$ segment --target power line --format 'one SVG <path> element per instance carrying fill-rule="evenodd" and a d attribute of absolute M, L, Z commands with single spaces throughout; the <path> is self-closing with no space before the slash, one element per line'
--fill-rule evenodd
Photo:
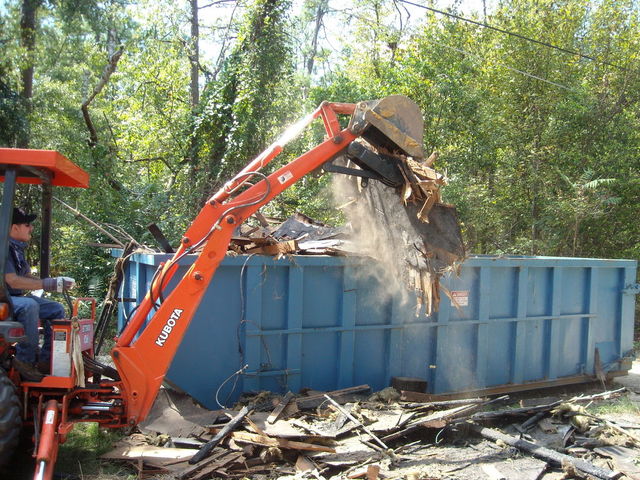
<path fill-rule="evenodd" d="M 619 65 L 604 61 L 577 51 L 565 48 L 546 42 L 538 40 L 507 30 L 487 24 L 483 22 L 480 22 L 447 12 L 423 5 L 412 2 L 408 0 L 398 0 L 399 2 L 421 8 L 462 21 L 493 30 L 508 35 L 512 36 L 534 43 L 566 53 L 619 69 L 628 71 L 628 69 Z"/>
<path fill-rule="evenodd" d="M 513 67 L 511 67 L 505 64 L 497 62 L 497 64 L 507 69 L 518 73 L 531 78 L 541 81 L 572 92 L 578 93 L 575 89 L 553 81 L 544 78 Z M 450 49 L 455 51 L 484 61 L 486 59 L 480 55 L 474 54 L 459 48 L 437 42 L 430 40 L 431 42 L 444 48 Z"/>

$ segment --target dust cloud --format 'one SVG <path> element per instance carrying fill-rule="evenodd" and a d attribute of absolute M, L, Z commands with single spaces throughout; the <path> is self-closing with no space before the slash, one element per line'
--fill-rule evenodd
<path fill-rule="evenodd" d="M 411 289 L 417 292 L 416 314 L 420 313 L 423 304 L 428 315 L 437 307 L 437 298 L 434 298 L 434 290 L 437 296 L 437 276 L 433 275 L 433 268 L 428 259 L 422 239 L 413 226 L 408 212 L 396 190 L 377 181 L 370 181 L 363 189 L 358 178 L 336 175 L 332 177 L 332 191 L 336 205 L 343 205 L 342 210 L 352 227 L 352 235 L 350 239 L 358 252 L 376 259 L 381 264 L 384 277 L 380 282 L 384 289 L 380 294 L 381 300 L 393 297 L 398 298 L 404 304 L 412 301 L 416 303 L 416 297 L 410 294 Z"/>

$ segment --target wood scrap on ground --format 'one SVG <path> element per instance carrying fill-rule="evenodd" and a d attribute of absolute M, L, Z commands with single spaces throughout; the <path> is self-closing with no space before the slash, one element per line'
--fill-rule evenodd
<path fill-rule="evenodd" d="M 420 403 L 399 401 L 400 395 L 370 395 L 368 385 L 330 392 L 309 391 L 304 394 L 261 394 L 245 398 L 247 403 L 238 409 L 203 413 L 193 407 L 185 408 L 178 402 L 174 411 L 189 411 L 189 419 L 200 418 L 202 423 L 195 429 L 187 422 L 178 423 L 177 433 L 190 432 L 187 438 L 162 432 L 149 432 L 150 424 L 166 430 L 169 426 L 155 418 L 145 427 L 146 435 L 134 435 L 103 458 L 129 461 L 144 475 L 160 473 L 179 480 L 208 480 L 214 478 L 252 478 L 264 473 L 267 478 L 314 478 L 319 479 L 374 478 L 454 478 L 462 480 L 495 479 L 552 480 L 554 472 L 564 478 L 590 477 L 605 480 L 614 480 L 623 474 L 632 479 L 640 478 L 640 472 L 634 461 L 640 454 L 634 429 L 640 426 L 640 416 L 626 419 L 618 425 L 612 418 L 587 413 L 580 405 L 624 394 L 619 390 L 575 397 L 527 400 L 527 406 L 489 410 L 504 402 L 505 397 Z M 189 463 L 198 447 L 208 445 L 193 464 Z M 169 397 L 165 395 L 159 402 L 166 406 Z M 340 403 L 332 401 L 344 395 Z M 297 404 L 304 408 L 287 408 Z"/>

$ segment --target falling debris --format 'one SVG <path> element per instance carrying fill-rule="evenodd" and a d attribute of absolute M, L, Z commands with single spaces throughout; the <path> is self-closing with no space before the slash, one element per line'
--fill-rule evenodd
<path fill-rule="evenodd" d="M 367 188 L 358 190 L 350 180 L 338 177 L 335 181 L 343 195 L 356 198 L 345 211 L 349 220 L 347 225 L 340 227 L 328 226 L 299 213 L 283 221 L 262 217 L 261 226 L 242 225 L 232 239 L 229 249 L 233 254 L 254 254 L 280 256 L 287 255 L 305 255 L 370 256 L 383 264 L 389 283 L 395 291 L 401 292 L 408 287 L 418 293 L 417 313 L 424 305 L 424 313 L 430 314 L 437 309 L 440 298 L 439 278 L 446 272 L 454 268 L 463 260 L 465 254 L 455 210 L 450 206 L 440 203 L 439 187 L 445 179 L 430 168 L 411 161 L 418 173 L 408 173 L 413 180 L 407 182 L 403 197 L 398 196 L 397 189 L 377 182 L 369 182 Z"/>
<path fill-rule="evenodd" d="M 368 255 L 383 263 L 390 279 L 396 279 L 396 291 L 408 288 L 418 293 L 417 313 L 423 305 L 427 316 L 437 310 L 440 298 L 439 279 L 445 272 L 455 268 L 466 256 L 456 212 L 454 207 L 441 203 L 440 187 L 446 183 L 445 177 L 429 167 L 408 157 L 403 157 L 399 163 L 403 183 L 400 187 L 374 182 L 338 177 L 334 179 L 335 194 L 341 198 L 357 200 L 345 212 L 353 229 L 351 240 L 359 247 L 360 252 Z"/>

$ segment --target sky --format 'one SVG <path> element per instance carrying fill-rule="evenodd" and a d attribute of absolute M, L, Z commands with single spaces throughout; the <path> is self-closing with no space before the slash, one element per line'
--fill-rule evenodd
<path fill-rule="evenodd" d="M 234 1 L 203 8 L 202 7 L 214 2 L 214 0 L 199 0 L 199 22 L 201 26 L 201 33 L 200 50 L 202 58 L 210 62 L 215 62 L 220 50 L 219 42 L 207 37 L 206 33 L 215 25 L 226 22 L 233 10 Z M 483 10 L 483 0 L 409 0 L 414 3 L 427 5 L 445 11 L 455 6 L 457 13 L 462 16 L 471 16 L 475 14 L 481 15 Z M 325 24 L 323 46 L 336 49 L 340 46 L 347 30 L 344 26 L 339 23 L 335 15 L 327 17 Z M 405 4 L 401 4 L 409 15 L 409 23 L 414 25 L 427 16 L 435 15 L 442 18 L 442 16 L 424 9 Z M 332 10 L 340 11 L 348 9 L 354 0 L 330 0 L 329 5 Z M 293 15 L 297 15 L 301 11 L 303 0 L 294 0 Z M 489 13 L 498 0 L 486 0 Z M 407 21 L 406 16 L 402 21 Z"/>

